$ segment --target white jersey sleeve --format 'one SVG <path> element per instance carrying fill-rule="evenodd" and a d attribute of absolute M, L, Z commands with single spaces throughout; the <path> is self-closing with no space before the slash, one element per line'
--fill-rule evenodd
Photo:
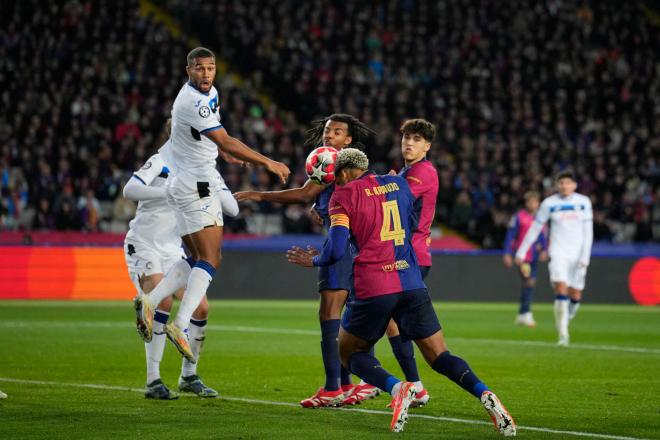
<path fill-rule="evenodd" d="M 580 261 L 583 265 L 588 266 L 590 262 L 592 243 L 593 245 L 593 213 L 591 201 L 588 197 L 585 197 L 585 209 L 582 223 L 583 231 L 583 241 L 580 258 Z"/>
<path fill-rule="evenodd" d="M 544 225 L 549 221 L 550 217 L 550 199 L 546 198 L 541 204 L 535 218 L 535 222 L 542 224 L 540 225 Z"/>
<path fill-rule="evenodd" d="M 155 154 L 149 158 L 142 167 L 134 173 L 134 176 L 147 186 L 151 185 L 155 178 L 164 173 L 168 175 L 169 170 L 161 158 L 158 154 Z"/>

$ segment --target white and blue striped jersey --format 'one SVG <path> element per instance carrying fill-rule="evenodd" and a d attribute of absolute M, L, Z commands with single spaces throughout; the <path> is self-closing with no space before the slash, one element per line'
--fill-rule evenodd
<path fill-rule="evenodd" d="M 558 194 L 554 194 L 543 200 L 536 215 L 534 224 L 530 227 L 517 252 L 516 257 L 524 257 L 546 223 L 550 223 L 549 254 L 550 258 L 566 258 L 578 261 L 585 264 L 589 264 L 593 237 L 593 218 L 592 205 L 589 198 L 579 193 L 574 193 L 564 198 Z"/>
<path fill-rule="evenodd" d="M 217 175 L 216 161 L 218 154 L 218 148 L 216 144 L 205 136 L 205 133 L 222 128 L 219 107 L 219 97 L 216 88 L 212 86 L 208 93 L 202 93 L 188 81 L 180 90 L 174 102 L 172 112 L 172 125 L 170 141 L 172 160 L 178 175 L 185 175 L 193 177 L 198 181 L 209 181 L 209 176 Z"/>

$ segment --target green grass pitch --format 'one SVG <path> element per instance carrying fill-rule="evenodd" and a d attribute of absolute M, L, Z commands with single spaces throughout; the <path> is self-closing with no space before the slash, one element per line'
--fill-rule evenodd
<path fill-rule="evenodd" d="M 428 407 L 414 410 L 403 434 L 389 433 L 389 416 L 385 407 L 389 400 L 385 395 L 349 410 L 313 410 L 298 408 L 297 401 L 312 394 L 323 381 L 316 303 L 312 301 L 212 301 L 208 333 L 199 367 L 200 376 L 222 395 L 217 400 L 188 396 L 169 402 L 144 400 L 141 390 L 144 385 L 144 350 L 133 326 L 133 313 L 130 302 L 0 302 L 0 387 L 10 398 L 0 401 L 0 439 L 155 439 L 174 438 L 289 439 L 308 438 L 337 439 L 383 439 L 396 437 L 422 439 L 499 439 L 478 400 L 432 370 L 417 356 L 423 381 L 432 397 Z M 514 304 L 437 303 L 437 309 L 451 351 L 465 358 L 476 372 L 503 401 L 519 425 L 518 437 L 529 439 L 586 438 L 660 438 L 660 308 L 584 305 L 571 326 L 572 346 L 564 349 L 553 346 L 556 337 L 550 304 L 535 305 L 536 329 L 514 327 Z M 181 358 L 168 341 L 161 369 L 165 384 L 175 387 Z M 401 376 L 387 341 L 380 342 L 376 352 L 385 367 Z"/>

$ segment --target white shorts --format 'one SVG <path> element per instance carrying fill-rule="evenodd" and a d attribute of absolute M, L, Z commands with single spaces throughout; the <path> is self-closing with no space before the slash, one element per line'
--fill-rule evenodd
<path fill-rule="evenodd" d="M 553 283 L 562 282 L 567 284 L 567 286 L 580 291 L 584 289 L 587 270 L 587 267 L 581 267 L 579 264 L 579 258 L 571 258 L 554 256 L 550 258 L 549 266 L 550 282 Z"/>
<path fill-rule="evenodd" d="M 148 276 L 159 273 L 163 274 L 167 273 L 173 265 L 182 259 L 186 258 L 184 251 L 180 248 L 180 253 L 169 255 L 165 257 L 147 245 L 139 243 L 134 243 L 124 242 L 124 251 L 125 259 L 130 278 L 139 293 L 141 292 L 138 277 L 143 276 Z"/>
<path fill-rule="evenodd" d="M 183 178 L 175 175 L 171 182 L 168 182 L 167 191 L 168 204 L 175 210 L 178 230 L 181 236 L 192 234 L 210 226 L 223 226 L 222 202 L 220 193 L 221 189 L 221 183 L 214 179 L 208 179 L 212 182 L 204 182 Z"/>

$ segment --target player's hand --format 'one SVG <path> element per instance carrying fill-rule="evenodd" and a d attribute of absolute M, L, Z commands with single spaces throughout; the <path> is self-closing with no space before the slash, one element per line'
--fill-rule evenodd
<path fill-rule="evenodd" d="M 547 252 L 548 251 L 541 251 L 541 252 L 539 255 L 539 261 L 542 262 L 546 262 L 549 260 L 549 256 Z"/>
<path fill-rule="evenodd" d="M 517 256 L 514 260 L 514 263 L 518 266 L 522 265 L 524 261 L 523 260 L 522 258 L 518 257 Z"/>
<path fill-rule="evenodd" d="M 505 254 L 503 257 L 503 262 L 505 266 L 505 267 L 509 268 L 512 267 L 513 263 L 513 259 L 511 255 L 509 254 Z"/>
<path fill-rule="evenodd" d="M 286 183 L 287 180 L 290 174 L 290 170 L 289 170 L 288 166 L 283 163 L 271 160 L 268 161 L 265 166 L 268 171 L 272 173 L 277 175 L 281 179 L 282 183 Z"/>
<path fill-rule="evenodd" d="M 318 212 L 314 207 L 311 207 L 309 213 L 311 218 L 313 222 L 317 224 L 323 226 L 324 222 L 322 218 Z"/>
<path fill-rule="evenodd" d="M 263 201 L 263 197 L 261 192 L 255 191 L 240 191 L 242 192 L 237 192 L 233 194 L 235 199 L 239 202 L 246 201 L 252 201 L 259 202 Z"/>
<path fill-rule="evenodd" d="M 395 170 L 391 169 L 388 173 L 388 175 L 394 176 L 398 174 L 397 173 Z"/>
<path fill-rule="evenodd" d="M 314 246 L 308 245 L 307 247 L 307 251 L 313 255 L 311 256 L 315 256 L 320 254 L 320 251 L 313 247 Z"/>
<path fill-rule="evenodd" d="M 308 251 L 296 246 L 294 246 L 289 250 L 287 252 L 287 260 L 291 263 L 300 265 L 306 267 L 313 267 L 312 260 L 314 256 L 318 253 L 315 249 L 308 247 Z M 316 251 L 316 253 L 312 252 Z"/>

